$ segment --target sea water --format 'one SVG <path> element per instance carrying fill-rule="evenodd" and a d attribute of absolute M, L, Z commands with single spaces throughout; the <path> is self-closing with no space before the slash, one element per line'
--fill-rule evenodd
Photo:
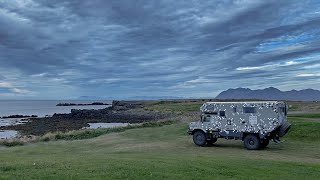
<path fill-rule="evenodd" d="M 101 102 L 106 104 L 110 104 L 113 102 L 109 101 L 101 101 L 97 100 L 91 101 L 77 101 L 71 100 L 73 101 L 67 100 L 21 100 L 0 100 L 0 116 L 19 115 L 36 115 L 40 117 L 43 117 L 47 115 L 51 116 L 55 113 L 70 113 L 72 108 L 73 109 L 102 109 L 108 107 L 108 105 L 103 105 L 81 106 L 56 106 L 57 104 L 62 103 L 88 104 L 90 104 L 94 102 Z"/>

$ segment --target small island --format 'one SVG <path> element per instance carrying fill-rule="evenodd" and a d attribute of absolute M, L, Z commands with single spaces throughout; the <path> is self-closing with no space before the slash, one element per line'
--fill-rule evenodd
<path fill-rule="evenodd" d="M 6 116 L 0 117 L 0 118 L 4 119 L 15 118 L 36 118 L 39 116 L 35 115 L 9 115 L 11 116 Z"/>
<path fill-rule="evenodd" d="M 100 105 L 112 105 L 110 104 L 99 102 L 92 102 L 94 103 L 85 104 L 79 103 L 81 104 L 71 103 L 60 103 L 55 106 L 85 106 Z"/>

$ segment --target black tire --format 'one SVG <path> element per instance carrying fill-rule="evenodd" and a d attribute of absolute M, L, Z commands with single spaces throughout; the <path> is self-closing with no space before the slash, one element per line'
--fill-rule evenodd
<path fill-rule="evenodd" d="M 206 142 L 209 144 L 214 144 L 217 140 L 217 138 L 213 138 L 210 140 Z"/>
<path fill-rule="evenodd" d="M 244 146 L 249 150 L 256 150 L 260 148 L 261 147 L 261 143 L 259 138 L 256 136 L 252 134 L 247 135 L 244 139 Z"/>
<path fill-rule="evenodd" d="M 261 148 L 264 148 L 268 146 L 270 141 L 269 139 L 264 139 L 266 140 L 263 140 L 261 144 Z"/>
<path fill-rule="evenodd" d="M 207 142 L 206 136 L 204 132 L 202 131 L 196 131 L 193 135 L 193 140 L 196 145 L 201 146 L 205 146 Z"/>

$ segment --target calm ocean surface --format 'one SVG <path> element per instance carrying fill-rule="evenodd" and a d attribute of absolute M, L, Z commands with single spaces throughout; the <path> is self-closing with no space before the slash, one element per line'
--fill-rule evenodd
<path fill-rule="evenodd" d="M 72 108 L 73 109 L 102 109 L 107 107 L 109 107 L 105 105 L 83 106 L 55 106 L 59 103 L 68 103 L 85 104 L 89 104 L 95 102 L 101 102 L 110 104 L 113 102 L 111 101 L 102 101 L 98 100 L 88 101 L 62 100 L 21 100 L 23 101 L 17 100 L 0 100 L 0 116 L 19 115 L 36 115 L 40 117 L 43 117 L 47 115 L 52 115 L 55 113 L 70 113 Z"/>

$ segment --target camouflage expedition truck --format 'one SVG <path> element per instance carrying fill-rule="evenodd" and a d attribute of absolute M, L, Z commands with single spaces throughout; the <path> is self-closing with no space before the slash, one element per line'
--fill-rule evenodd
<path fill-rule="evenodd" d="M 280 137 L 284 136 L 288 131 L 292 125 L 287 120 L 288 105 L 284 102 L 272 101 L 262 101 L 260 102 L 208 102 L 203 104 L 200 109 L 202 113 L 200 121 L 190 123 L 188 133 L 193 136 L 194 143 L 199 146 L 204 146 L 208 143 L 214 144 L 218 138 L 233 139 L 237 140 L 239 139 L 243 141 L 245 147 L 249 150 L 254 150 L 266 147 L 269 143 L 270 139 L 277 143 L 280 143 Z"/>

